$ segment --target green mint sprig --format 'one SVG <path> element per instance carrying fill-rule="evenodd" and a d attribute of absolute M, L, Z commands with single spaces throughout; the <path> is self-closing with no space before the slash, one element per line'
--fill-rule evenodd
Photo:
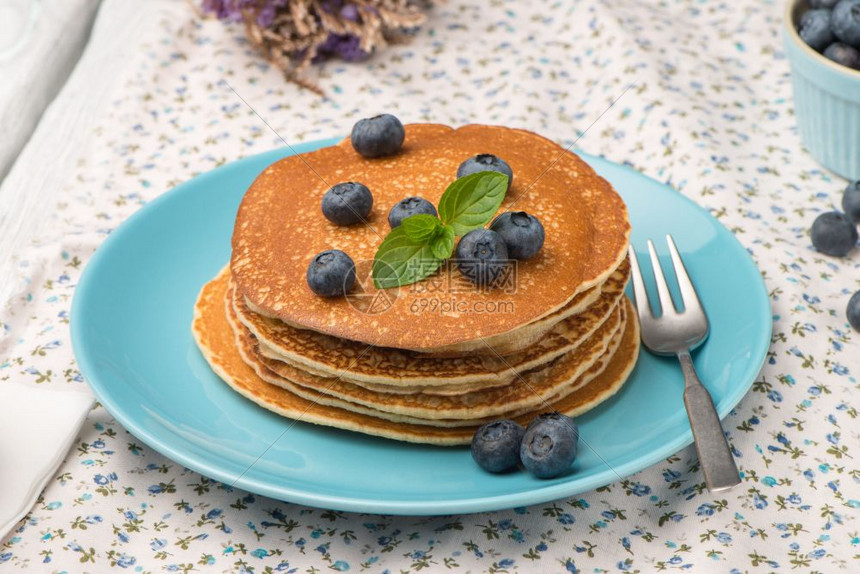
<path fill-rule="evenodd" d="M 455 180 L 446 190 L 440 199 L 438 207 L 438 217 L 426 214 L 414 215 L 405 219 L 386 236 L 376 253 L 372 269 L 372 275 L 376 289 L 408 285 L 420 281 L 435 272 L 444 260 L 453 254 L 455 238 L 486 225 L 499 209 L 507 190 L 507 175 L 495 172 L 479 172 Z"/>

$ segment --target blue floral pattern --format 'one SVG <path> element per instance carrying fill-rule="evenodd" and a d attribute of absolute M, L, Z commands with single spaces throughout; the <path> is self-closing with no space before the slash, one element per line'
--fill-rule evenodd
<path fill-rule="evenodd" d="M 816 214 L 835 208 L 843 182 L 815 164 L 801 146 L 793 119 L 790 78 L 778 35 L 783 2 L 725 3 L 679 0 L 484 3 L 472 0 L 441 5 L 411 44 L 396 46 L 362 64 L 327 63 L 318 74 L 326 100 L 287 83 L 248 48 L 241 29 L 197 19 L 189 7 L 184 20 L 165 18 L 139 38 L 129 38 L 127 71 L 116 79 L 112 103 L 79 150 L 77 168 L 49 212 L 51 228 L 18 259 L 19 291 L 0 314 L 0 379 L 63 387 L 84 385 L 70 349 L 67 325 L 71 298 L 83 264 L 106 235 L 142 205 L 178 183 L 224 163 L 284 144 L 238 97 L 238 93 L 290 143 L 346 134 L 356 119 L 384 109 L 408 122 L 491 123 L 524 127 L 627 164 L 680 190 L 717 216 L 749 250 L 763 272 L 773 305 L 774 341 L 761 376 L 724 424 L 743 474 L 742 486 L 712 497 L 705 488 L 691 447 L 632 477 L 568 500 L 492 513 L 422 518 L 363 515 L 301 507 L 237 490 L 187 470 L 144 446 L 99 407 L 93 410 L 68 457 L 27 518 L 0 544 L 0 570 L 62 571 L 419 572 L 641 572 L 681 570 L 735 572 L 856 570 L 860 543 L 857 408 L 860 336 L 844 319 L 848 296 L 860 288 L 860 248 L 843 260 L 823 256 L 812 250 L 807 231 Z"/>

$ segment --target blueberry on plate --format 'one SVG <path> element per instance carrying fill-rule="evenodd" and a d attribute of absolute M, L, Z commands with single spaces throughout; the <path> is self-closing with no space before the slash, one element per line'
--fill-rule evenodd
<path fill-rule="evenodd" d="M 373 204 L 373 198 L 369 189 L 364 184 L 353 182 L 343 182 L 335 185 L 327 191 L 322 200 L 322 210 L 325 217 L 332 222 L 339 225 L 350 225 L 365 221 L 369 215 Z"/>
<path fill-rule="evenodd" d="M 543 226 L 537 218 L 525 212 L 505 212 L 498 216 L 490 225 L 489 229 L 499 234 L 505 242 L 510 257 L 521 260 L 528 259 L 536 255 L 543 245 L 545 237 L 545 231 Z"/>
<path fill-rule="evenodd" d="M 400 150 L 405 138 L 405 131 L 403 125 L 398 118 L 390 114 L 383 114 L 374 117 L 362 119 L 355 124 L 351 133 L 351 143 L 356 152 L 366 158 L 374 158 L 392 155 Z"/>
<path fill-rule="evenodd" d="M 494 287 L 504 279 L 506 268 L 509 263 L 507 247 L 501 236 L 494 231 L 483 229 L 474 229 L 462 237 L 457 247 L 457 266 L 461 273 L 472 282 L 483 287 Z"/>
<path fill-rule="evenodd" d="M 533 428 L 536 424 L 541 423 L 565 425 L 573 429 L 578 441 L 578 427 L 573 418 L 556 411 L 552 412 L 542 413 L 533 419 L 526 428 L 527 430 Z"/>
<path fill-rule="evenodd" d="M 333 297 L 345 295 L 352 287 L 355 281 L 355 265 L 352 259 L 344 252 L 340 250 L 326 250 L 316 255 L 312 260 L 308 268 L 306 276 L 308 285 L 315 294 L 325 297 Z"/>
<path fill-rule="evenodd" d="M 517 422 L 507 419 L 490 422 L 483 425 L 475 432 L 471 444 L 471 454 L 476 463 L 484 470 L 496 473 L 508 470 L 516 466 L 520 460 L 520 444 L 525 431 Z"/>
<path fill-rule="evenodd" d="M 831 22 L 832 16 L 830 11 L 822 10 L 815 10 L 807 13 L 802 20 L 802 24 L 799 30 L 799 34 L 805 43 L 815 50 L 820 52 L 836 40 L 835 36 L 831 30 Z"/>
<path fill-rule="evenodd" d="M 846 313 L 849 323 L 855 330 L 860 331 L 860 291 L 856 291 L 849 300 Z"/>
<path fill-rule="evenodd" d="M 841 0 L 833 8 L 830 20 L 830 25 L 833 35 L 841 41 L 856 48 L 860 48 L 860 0 Z"/>
<path fill-rule="evenodd" d="M 845 214 L 856 223 L 860 223 L 860 181 L 855 181 L 847 186 L 844 192 L 842 200 L 842 207 Z"/>
<path fill-rule="evenodd" d="M 860 51 L 846 44 L 839 42 L 835 42 L 827 47 L 822 54 L 829 59 L 839 64 L 856 70 L 860 70 Z"/>
<path fill-rule="evenodd" d="M 856 225 L 844 214 L 837 211 L 820 214 L 815 220 L 811 229 L 811 239 L 814 247 L 819 251 L 828 255 L 840 257 L 844 256 L 854 247 L 858 240 L 858 231 Z"/>
<path fill-rule="evenodd" d="M 578 444 L 578 429 L 572 419 L 558 413 L 549 413 L 540 416 L 529 425 L 523 437 L 520 448 L 520 458 L 522 463 L 527 470 L 539 478 L 553 478 L 568 470 L 577 456 Z"/>
<path fill-rule="evenodd" d="M 492 154 L 479 154 L 462 162 L 458 168 L 457 173 L 458 178 L 480 172 L 491 171 L 501 173 L 508 177 L 507 190 L 510 190 L 513 179 L 513 173 L 511 168 L 508 163 Z"/>
<path fill-rule="evenodd" d="M 816 9 L 832 9 L 840 0 L 809 0 L 809 4 L 811 8 Z"/>
<path fill-rule="evenodd" d="M 408 217 L 418 214 L 426 214 L 436 216 L 437 211 L 433 204 L 424 198 L 416 197 L 409 197 L 400 201 L 393 206 L 389 212 L 388 219 L 390 226 L 392 229 L 401 225 L 402 221 Z"/>

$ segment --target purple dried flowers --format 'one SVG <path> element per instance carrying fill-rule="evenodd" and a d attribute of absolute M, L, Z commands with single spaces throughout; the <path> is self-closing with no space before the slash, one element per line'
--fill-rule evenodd
<path fill-rule="evenodd" d="M 290 80 L 321 93 L 318 87 L 303 77 L 303 73 L 311 62 L 319 62 L 335 56 L 349 62 L 361 61 L 389 43 L 408 39 L 425 19 L 425 15 L 415 0 L 201 0 L 202 11 L 224 21 L 244 23 L 250 39 L 269 61 L 278 66 Z M 424 2 L 428 6 L 433 2 Z"/>

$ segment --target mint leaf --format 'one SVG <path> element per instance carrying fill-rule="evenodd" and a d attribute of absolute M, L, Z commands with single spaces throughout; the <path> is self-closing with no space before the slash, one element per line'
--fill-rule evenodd
<path fill-rule="evenodd" d="M 441 222 L 437 217 L 427 214 L 417 214 L 404 219 L 401 223 L 407 237 L 416 242 L 426 242 L 430 241 L 441 227 Z"/>
<path fill-rule="evenodd" d="M 449 226 L 440 226 L 434 236 L 430 241 L 430 247 L 434 256 L 440 259 L 446 259 L 451 256 L 454 248 L 454 244 L 455 234 L 453 228 Z"/>
<path fill-rule="evenodd" d="M 372 267 L 372 277 L 376 288 L 387 288 L 407 285 L 422 280 L 436 271 L 443 261 L 435 256 L 428 241 L 416 241 L 409 238 L 402 224 L 387 235 L 377 250 Z"/>
<path fill-rule="evenodd" d="M 418 214 L 407 218 L 387 235 L 377 250 L 372 267 L 372 277 L 376 288 L 387 288 L 407 285 L 422 280 L 436 271 L 444 260 L 453 254 L 455 237 L 484 226 L 492 219 L 505 197 L 508 179 L 506 175 L 495 172 L 480 172 L 457 179 L 446 190 L 440 200 L 438 208 L 439 218 L 426 214 Z"/>
<path fill-rule="evenodd" d="M 439 217 L 444 225 L 451 226 L 456 236 L 461 236 L 474 229 L 482 227 L 488 223 L 500 206 L 506 194 L 508 177 L 498 172 L 479 172 L 455 180 L 446 190 L 440 200 L 438 208 Z"/>

